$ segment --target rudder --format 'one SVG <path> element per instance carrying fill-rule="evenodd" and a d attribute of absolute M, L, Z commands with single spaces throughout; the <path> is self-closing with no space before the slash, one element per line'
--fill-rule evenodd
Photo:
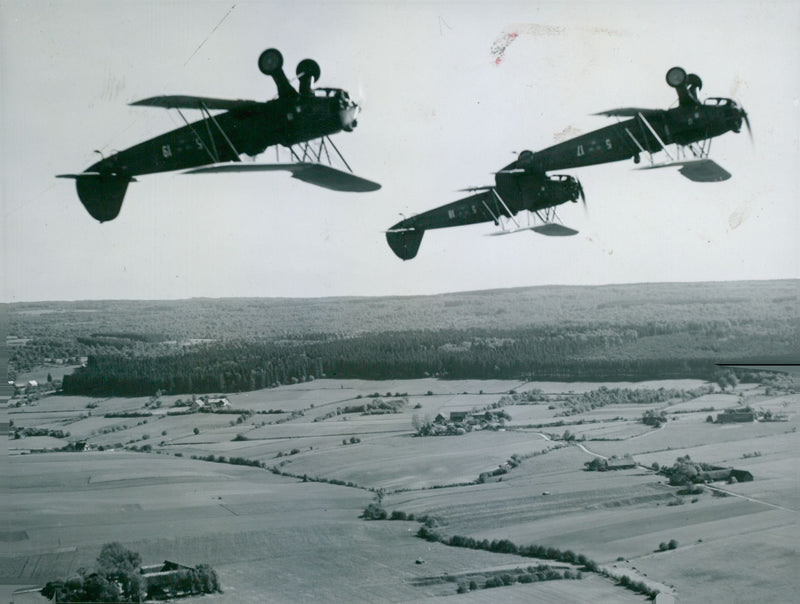
<path fill-rule="evenodd" d="M 397 256 L 403 260 L 409 260 L 414 258 L 417 254 L 424 233 L 424 229 L 405 228 L 407 229 L 390 230 L 386 232 L 386 238 L 389 245 L 392 250 Z"/>
<path fill-rule="evenodd" d="M 77 192 L 80 200 L 90 215 L 101 223 L 115 219 L 119 214 L 129 182 L 133 181 L 132 177 L 89 173 L 71 175 L 59 175 L 58 178 L 75 178 Z"/>

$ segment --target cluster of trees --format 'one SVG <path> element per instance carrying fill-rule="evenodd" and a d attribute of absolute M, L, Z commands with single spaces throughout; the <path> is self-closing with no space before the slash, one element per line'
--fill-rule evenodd
<path fill-rule="evenodd" d="M 141 602 L 144 598 L 164 597 L 176 592 L 187 594 L 212 593 L 221 591 L 216 572 L 208 565 L 199 565 L 194 568 L 182 569 L 169 576 L 159 578 L 159 582 L 150 584 L 142 573 L 140 555 L 116 542 L 104 544 L 96 561 L 96 568 L 92 571 L 82 568 L 78 569 L 77 574 L 65 581 L 52 581 L 47 583 L 40 593 L 55 602 Z"/>
<path fill-rule="evenodd" d="M 568 579 L 583 579 L 581 571 L 574 572 L 568 568 L 562 572 L 543 564 L 535 566 L 530 566 L 525 569 L 514 569 L 504 572 L 492 573 L 480 586 L 475 579 L 459 582 L 457 593 L 465 593 L 479 589 L 486 589 L 512 585 L 516 583 L 526 584 L 536 582 Z"/>
<path fill-rule="evenodd" d="M 559 414 L 565 416 L 583 413 L 608 405 L 652 404 L 670 401 L 676 399 L 683 401 L 691 400 L 712 391 L 711 386 L 702 386 L 692 389 L 663 388 L 651 389 L 608 388 L 604 386 L 597 389 L 568 397 L 565 402 L 566 410 Z M 518 394 L 511 397 L 521 396 Z"/>
<path fill-rule="evenodd" d="M 337 408 L 336 414 L 343 414 L 360 413 L 366 415 L 395 414 L 400 413 L 408 402 L 406 398 L 401 399 L 385 400 L 378 398 L 374 398 L 361 404 L 346 406 L 342 409 Z"/>
<path fill-rule="evenodd" d="M 754 284 L 713 284 L 649 285 L 606 288 L 568 288 L 540 288 L 405 298 L 298 300 L 190 300 L 171 302 L 103 302 L 10 304 L 10 331 L 21 343 L 10 348 L 12 372 L 52 358 L 89 357 L 89 366 L 64 380 L 64 391 L 77 394 L 148 395 L 160 388 L 171 394 L 217 391 L 244 391 L 321 377 L 385 379 L 433 376 L 457 379 L 474 378 L 584 379 L 588 380 L 686 377 L 711 378 L 724 358 L 759 358 L 763 363 L 797 354 L 800 331 L 797 309 L 787 299 L 788 284 L 779 282 Z"/>
<path fill-rule="evenodd" d="M 662 411 L 661 412 L 657 412 L 653 410 L 648 410 L 643 413 L 641 420 L 643 424 L 656 427 L 657 428 L 667 422 L 667 417 L 666 412 Z"/>
<path fill-rule="evenodd" d="M 682 486 L 692 484 L 699 479 L 702 473 L 707 471 L 714 470 L 715 467 L 706 463 L 692 461 L 688 454 L 677 458 L 675 463 L 670 467 L 660 467 L 660 473 L 668 477 L 670 485 L 677 486 Z"/>
<path fill-rule="evenodd" d="M 14 438 L 19 439 L 22 437 L 26 437 L 47 436 L 62 439 L 70 437 L 70 432 L 59 429 L 53 429 L 30 427 L 25 428 L 18 428 L 13 430 Z"/>
<path fill-rule="evenodd" d="M 416 413 L 412 415 L 412 424 L 417 436 L 439 436 L 462 435 L 470 432 L 474 429 L 484 429 L 495 430 L 505 425 L 505 421 L 511 421 L 511 416 L 504 410 L 487 410 L 482 414 L 476 412 L 466 416 L 463 420 L 449 420 L 440 414 L 432 420 L 428 417 L 422 418 Z"/>
<path fill-rule="evenodd" d="M 606 571 L 602 570 L 596 562 L 581 554 L 577 554 L 571 550 L 560 550 L 556 548 L 539 545 L 519 546 L 508 540 L 478 540 L 474 538 L 454 535 L 449 537 L 445 537 L 429 526 L 423 525 L 417 532 L 417 537 L 433 542 L 439 542 L 449 546 L 483 550 L 498 553 L 512 554 L 525 557 L 534 557 L 543 559 L 554 560 L 582 566 L 584 570 L 599 573 L 616 579 L 621 586 L 654 599 L 659 592 L 641 581 L 633 581 L 626 574 L 615 578 Z"/>
<path fill-rule="evenodd" d="M 584 465 L 587 471 L 599 471 L 603 472 L 608 470 L 608 460 L 598 457 L 594 457 L 593 459 L 584 463 Z"/>
<path fill-rule="evenodd" d="M 720 386 L 721 390 L 725 391 L 729 386 L 732 391 L 738 384 L 739 382 L 738 376 L 733 371 L 729 370 L 728 371 L 720 372 L 714 377 L 714 381 Z"/>
<path fill-rule="evenodd" d="M 153 354 L 132 355 L 118 352 L 111 354 L 89 356 L 86 366 L 63 378 L 62 388 L 65 394 L 80 394 L 96 396 L 144 396 L 160 390 L 172 394 L 212 392 L 249 391 L 282 384 L 311 380 L 322 373 L 322 358 L 314 357 L 295 347 L 265 342 L 250 342 L 240 341 L 204 345 Z"/>

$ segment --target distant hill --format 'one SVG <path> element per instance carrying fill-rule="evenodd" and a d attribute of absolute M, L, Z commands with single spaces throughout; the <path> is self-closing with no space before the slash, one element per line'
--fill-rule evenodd
<path fill-rule="evenodd" d="M 193 299 L 173 301 L 95 301 L 16 303 L 8 305 L 11 368 L 21 370 L 54 358 L 93 357 L 83 376 L 97 388 L 101 377 L 108 382 L 117 369 L 127 376 L 135 364 L 142 384 L 124 386 L 145 392 L 154 385 L 186 391 L 199 389 L 196 379 L 187 384 L 184 363 L 193 363 L 202 382 L 207 390 L 244 389 L 325 374 L 343 377 L 514 377 L 527 376 L 616 378 L 622 376 L 663 377 L 657 373 L 697 375 L 719 361 L 779 362 L 798 358 L 800 335 L 800 280 L 698 283 L 666 283 L 596 286 L 551 286 L 455 293 L 427 296 L 387 297 Z"/>

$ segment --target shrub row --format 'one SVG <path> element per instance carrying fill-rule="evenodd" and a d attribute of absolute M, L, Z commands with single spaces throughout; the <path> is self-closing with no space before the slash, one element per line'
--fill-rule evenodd
<path fill-rule="evenodd" d="M 471 549 L 478 549 L 495 553 L 512 554 L 527 557 L 533 557 L 558 561 L 583 566 L 587 571 L 594 572 L 617 580 L 618 584 L 635 592 L 654 598 L 660 592 L 649 587 L 643 582 L 634 581 L 625 575 L 617 577 L 600 568 L 596 562 L 581 554 L 576 554 L 570 550 L 562 551 L 556 548 L 539 545 L 519 546 L 508 540 L 477 540 L 473 538 L 455 535 L 448 537 L 441 535 L 430 527 L 423 525 L 417 532 L 418 537 L 431 542 L 437 542 L 454 547 L 463 547 Z"/>

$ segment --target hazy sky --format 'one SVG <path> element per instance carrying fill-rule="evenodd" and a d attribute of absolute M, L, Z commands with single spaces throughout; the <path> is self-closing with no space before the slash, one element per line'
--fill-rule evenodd
<path fill-rule="evenodd" d="M 396 2 L 0 1 L 0 92 L 3 302 L 62 299 L 421 294 L 525 285 L 800 278 L 800 44 L 800 3 L 794 2 Z M 381 192 L 364 194 L 337 193 L 298 182 L 281 173 L 188 176 L 175 173 L 145 176 L 130 186 L 119 218 L 99 225 L 80 205 L 73 181 L 54 178 L 55 174 L 81 171 L 96 160 L 94 148 L 110 153 L 182 124 L 176 113 L 126 104 L 162 93 L 267 100 L 276 94 L 272 80 L 258 72 L 257 57 L 268 46 L 281 49 L 289 76 L 299 60 L 311 56 L 322 66 L 320 85 L 345 88 L 364 105 L 357 130 L 333 138 L 357 173 L 383 184 Z M 549 238 L 526 232 L 498 238 L 485 236 L 496 228 L 489 224 L 426 232 L 417 258 L 404 263 L 391 253 L 382 231 L 401 218 L 459 198 L 458 188 L 493 183 L 493 174 L 523 149 L 541 149 L 561 139 L 611 123 L 591 113 L 621 106 L 667 108 L 677 101 L 664 79 L 666 70 L 676 64 L 700 75 L 704 84 L 701 95 L 734 97 L 748 110 L 757 145 L 752 148 L 744 132 L 715 138 L 711 156 L 734 176 L 724 183 L 692 183 L 672 169 L 637 173 L 631 161 L 570 171 L 582 181 L 589 203 L 588 215 L 577 205 L 562 206 L 561 220 L 582 232 L 573 238 Z M 511 31 L 519 33 L 496 65 L 492 47 Z"/>

